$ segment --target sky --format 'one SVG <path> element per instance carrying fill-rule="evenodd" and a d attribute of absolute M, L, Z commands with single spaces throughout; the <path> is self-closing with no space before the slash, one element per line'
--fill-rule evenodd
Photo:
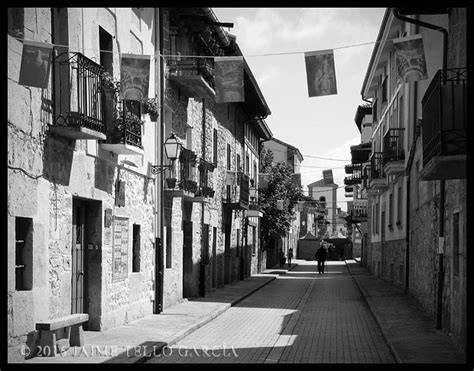
<path fill-rule="evenodd" d="M 361 89 L 385 10 L 384 8 L 212 8 L 219 21 L 233 23 L 235 27 L 223 29 L 236 36 L 236 40 L 248 64 L 271 111 L 266 121 L 274 137 L 299 149 L 303 157 L 301 167 L 303 191 L 307 194 L 307 185 L 323 178 L 322 170 L 333 169 L 334 181 L 340 187 L 337 192 L 338 207 L 345 211 L 350 198 L 346 198 L 344 189 L 345 165 L 351 162 L 350 146 L 360 144 L 360 134 L 354 120 L 357 107 L 365 102 L 361 98 Z M 317 97 L 308 97 L 304 52 L 333 49 L 336 74 L 337 94 Z"/>

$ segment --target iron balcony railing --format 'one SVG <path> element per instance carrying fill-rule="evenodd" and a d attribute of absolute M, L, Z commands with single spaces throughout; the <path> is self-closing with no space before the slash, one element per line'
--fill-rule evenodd
<path fill-rule="evenodd" d="M 362 172 L 362 177 L 361 188 L 365 188 L 369 187 L 370 177 L 370 164 L 365 164 L 363 169 Z"/>
<path fill-rule="evenodd" d="M 370 180 L 378 179 L 386 177 L 385 176 L 384 169 L 383 152 L 375 152 L 371 155 L 370 160 Z"/>
<path fill-rule="evenodd" d="M 346 177 L 344 179 L 344 184 L 347 186 L 355 185 L 356 184 L 360 184 L 362 180 L 360 176 L 356 176 L 352 175 L 354 176 Z"/>
<path fill-rule="evenodd" d="M 215 88 L 214 69 L 213 58 L 193 58 L 191 59 L 183 59 L 179 60 L 175 59 L 170 60 L 169 65 L 169 70 L 171 75 L 174 76 L 200 75 L 214 90 Z"/>
<path fill-rule="evenodd" d="M 132 110 L 133 105 L 131 103 L 136 101 L 123 101 L 116 103 L 118 109 L 117 116 L 113 121 L 113 127 L 108 130 L 107 135 L 106 143 L 111 144 L 125 144 L 134 146 L 142 149 L 142 130 L 143 122 L 134 110 Z M 134 105 L 140 105 L 138 101 Z"/>
<path fill-rule="evenodd" d="M 179 160 L 179 177 L 178 188 L 193 193 L 197 192 L 198 188 L 198 184 L 195 179 L 194 173 L 195 171 L 193 170 L 197 164 L 197 155 L 192 151 L 186 148 L 182 148 L 180 153 Z"/>
<path fill-rule="evenodd" d="M 58 107 L 56 120 L 56 124 L 74 127 L 81 127 L 93 130 L 105 134 L 106 130 L 105 119 L 105 110 L 104 101 L 102 98 L 102 92 L 101 75 L 103 71 L 103 67 L 86 57 L 80 53 L 76 52 L 74 53 L 64 53 L 55 58 L 55 65 L 60 68 L 56 71 L 55 78 L 59 80 L 57 85 L 60 89 L 60 93 L 55 95 L 58 97 Z"/>
<path fill-rule="evenodd" d="M 389 162 L 402 160 L 405 158 L 404 143 L 404 139 L 403 135 L 405 128 L 389 128 L 383 139 L 384 143 L 383 155 L 384 163 L 385 164 Z"/>
<path fill-rule="evenodd" d="M 214 171 L 216 166 L 212 163 L 204 160 L 205 159 L 200 159 L 198 167 L 200 178 L 198 194 L 207 197 L 214 197 L 215 192 L 211 184 L 210 179 L 209 173 Z"/>
<path fill-rule="evenodd" d="M 467 73 L 466 68 L 457 68 L 455 69 L 439 70 L 433 78 L 422 100 L 422 131 L 423 153 L 423 165 L 426 165 L 435 156 L 466 155 L 467 99 Z"/>
<path fill-rule="evenodd" d="M 355 170 L 356 172 L 361 170 L 361 164 L 359 163 L 357 164 L 351 164 L 345 165 L 345 173 L 348 174 L 353 174 Z"/>

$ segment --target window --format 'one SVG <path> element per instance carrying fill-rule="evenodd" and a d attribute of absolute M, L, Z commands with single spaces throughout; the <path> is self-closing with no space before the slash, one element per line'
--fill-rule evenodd
<path fill-rule="evenodd" d="M 398 127 L 404 127 L 403 120 L 403 96 L 401 96 L 399 100 L 398 111 Z"/>
<path fill-rule="evenodd" d="M 245 170 L 246 174 L 249 174 L 250 170 L 250 159 L 248 153 L 246 156 L 246 168 Z"/>
<path fill-rule="evenodd" d="M 459 275 L 459 236 L 460 232 L 459 221 L 459 212 L 453 214 L 452 236 L 453 255 L 452 259 L 453 263 L 453 274 L 455 275 Z"/>
<path fill-rule="evenodd" d="M 415 210 L 418 210 L 419 206 L 419 195 L 420 187 L 421 183 L 419 173 L 420 165 L 420 161 L 418 160 L 415 165 L 416 177 L 415 175 L 416 183 L 414 188 L 415 194 L 414 196 Z"/>
<path fill-rule="evenodd" d="M 217 129 L 213 129 L 213 161 L 216 166 L 217 166 L 218 152 L 218 146 L 217 148 L 218 140 L 218 135 Z"/>
<path fill-rule="evenodd" d="M 236 232 L 236 239 L 237 237 L 236 246 L 236 257 L 239 257 L 240 251 L 240 229 L 237 229 Z"/>
<path fill-rule="evenodd" d="M 202 247 L 201 253 L 202 263 L 207 264 L 209 260 L 209 224 L 203 224 L 202 227 L 202 244 L 201 249 Z"/>
<path fill-rule="evenodd" d="M 227 170 L 231 170 L 231 148 L 230 144 L 227 144 Z"/>
<path fill-rule="evenodd" d="M 404 265 L 399 265 L 399 274 L 398 279 L 399 277 L 399 283 L 403 283 L 404 281 L 404 274 L 403 276 L 404 269 Z"/>
<path fill-rule="evenodd" d="M 31 218 L 16 217 L 15 220 L 15 276 L 15 288 L 17 291 L 26 290 L 32 290 L 33 272 L 33 251 L 32 230 L 33 222 Z"/>
<path fill-rule="evenodd" d="M 377 203 L 376 206 L 376 218 L 375 223 L 376 221 L 375 227 L 377 235 L 379 232 L 379 216 L 380 210 L 379 212 L 380 204 Z"/>
<path fill-rule="evenodd" d="M 165 235 L 166 263 L 166 268 L 171 268 L 172 266 L 172 230 L 171 226 L 166 226 L 164 231 L 166 235 Z"/>
<path fill-rule="evenodd" d="M 258 173 L 257 168 L 257 163 L 254 159 L 253 171 L 252 178 L 256 180 L 257 178 Z"/>
<path fill-rule="evenodd" d="M 384 78 L 383 77 L 382 88 L 382 103 L 383 103 L 387 102 L 388 98 L 388 77 L 386 74 Z"/>
<path fill-rule="evenodd" d="M 137 224 L 133 224 L 133 236 L 132 257 L 132 272 L 140 272 L 140 243 L 141 245 L 140 236 L 140 231 L 141 227 Z"/>
<path fill-rule="evenodd" d="M 402 188 L 401 184 L 398 188 L 397 201 L 397 223 L 400 224 L 401 224 L 402 216 L 402 207 L 403 199 Z"/>
<path fill-rule="evenodd" d="M 320 203 L 320 206 L 323 208 L 327 207 L 326 206 L 326 198 L 323 196 L 322 195 L 319 199 Z"/>
<path fill-rule="evenodd" d="M 112 74 L 113 70 L 113 46 L 112 41 L 113 39 L 111 35 L 101 27 L 99 25 L 99 36 L 100 58 L 100 64 L 104 67 L 106 71 Z"/>
<path fill-rule="evenodd" d="M 372 208 L 372 234 L 375 234 L 376 232 L 375 227 L 376 229 L 375 222 L 376 224 L 376 219 L 375 214 L 376 216 L 375 209 L 375 205 L 373 205 Z"/>
<path fill-rule="evenodd" d="M 237 171 L 241 171 L 241 158 L 240 154 L 235 155 L 237 156 Z"/>
<path fill-rule="evenodd" d="M 13 37 L 23 38 L 25 37 L 24 32 L 24 8 L 8 8 L 8 34 Z"/>
<path fill-rule="evenodd" d="M 372 105 L 373 107 L 373 121 L 374 123 L 377 122 L 377 99 L 374 99 L 374 101 Z"/>
<path fill-rule="evenodd" d="M 394 215 L 393 195 L 394 194 L 390 193 L 389 198 L 389 227 L 392 227 L 393 225 L 393 213 Z"/>
<path fill-rule="evenodd" d="M 256 228 L 257 227 L 253 226 L 251 228 L 251 232 L 252 250 L 252 255 L 256 255 Z"/>

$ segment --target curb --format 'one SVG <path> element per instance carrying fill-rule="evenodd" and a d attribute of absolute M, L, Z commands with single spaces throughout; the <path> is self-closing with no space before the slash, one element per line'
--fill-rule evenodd
<path fill-rule="evenodd" d="M 158 352 L 144 354 L 144 355 L 131 362 L 132 363 L 143 363 L 145 362 L 154 356 L 160 355 L 164 347 L 171 346 L 200 328 L 222 314 L 230 308 L 254 293 L 271 282 L 277 278 L 275 277 L 270 277 L 270 279 L 266 282 L 254 288 L 238 298 L 233 300 L 232 302 L 224 305 L 220 308 L 213 312 L 203 320 L 179 334 L 177 335 L 167 343 L 159 342 L 161 345 L 161 347 L 157 348 Z M 290 268 L 293 269 L 294 267 Z"/>
<path fill-rule="evenodd" d="M 363 296 L 364 300 L 369 308 L 372 315 L 376 321 L 381 331 L 382 335 L 388 346 L 396 362 L 400 364 L 403 363 L 396 350 L 392 342 L 386 332 L 386 331 L 382 325 L 382 321 L 376 312 L 373 308 L 374 307 L 372 301 L 369 296 L 367 291 L 362 286 L 351 271 L 348 263 L 345 261 L 346 266 L 352 278 L 358 287 Z"/>

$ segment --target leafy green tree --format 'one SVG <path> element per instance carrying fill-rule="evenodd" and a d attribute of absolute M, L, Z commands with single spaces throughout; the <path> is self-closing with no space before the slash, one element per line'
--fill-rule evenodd
<path fill-rule="evenodd" d="M 284 162 L 273 163 L 273 151 L 264 149 L 261 151 L 261 168 L 260 172 L 266 174 L 267 183 L 259 186 L 259 203 L 263 212 L 263 217 L 261 222 L 263 247 L 270 250 L 274 245 L 274 239 L 276 236 L 285 237 L 289 230 L 297 201 L 305 199 L 301 186 L 297 184 L 293 179 L 293 172 L 289 165 Z"/>

